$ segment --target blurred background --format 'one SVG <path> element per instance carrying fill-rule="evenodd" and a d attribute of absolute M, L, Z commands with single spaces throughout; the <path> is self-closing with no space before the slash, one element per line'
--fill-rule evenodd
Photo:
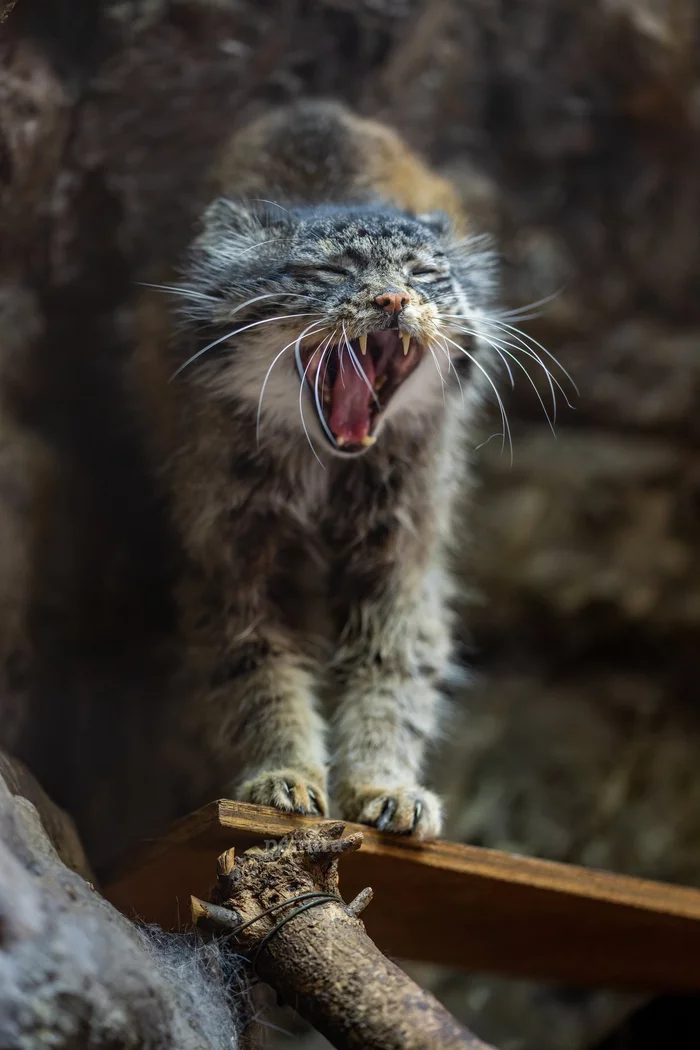
<path fill-rule="evenodd" d="M 361 112 L 393 124 L 459 187 L 476 230 L 494 234 L 503 257 L 504 302 L 510 309 L 549 299 L 519 324 L 559 359 L 578 384 L 578 397 L 561 373 L 555 437 L 524 374 L 502 385 L 513 436 L 513 463 L 494 438 L 473 453 L 478 486 L 474 514 L 460 524 L 460 570 L 466 586 L 460 648 L 473 669 L 472 686 L 455 696 L 449 748 L 434 778 L 448 798 L 450 837 L 467 842 L 700 886 L 700 0 L 51 0 L 19 0 L 0 27 L 0 582 L 3 743 L 27 759 L 52 796 L 76 813 L 88 848 L 101 870 L 178 808 L 158 765 L 158 718 L 171 612 L 165 599 L 168 539 L 156 511 L 129 396 L 128 355 L 150 329 L 135 282 L 160 279 L 189 240 L 216 153 L 236 126 L 268 105 L 307 95 L 342 97 Z M 633 1050 L 698 1044 L 700 1009 L 691 999 L 645 1005 L 633 997 L 414 969 L 451 1010 L 504 1050 Z M 285 1016 L 279 1045 L 322 1046 Z M 552 393 L 532 362 L 532 377 L 549 406 Z M 480 440 L 501 429 L 497 410 Z"/>

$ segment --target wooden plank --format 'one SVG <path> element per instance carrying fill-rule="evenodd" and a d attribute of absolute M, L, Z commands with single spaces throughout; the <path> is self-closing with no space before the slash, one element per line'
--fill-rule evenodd
<path fill-rule="evenodd" d="M 653 990 L 700 990 L 700 891 L 449 842 L 421 845 L 348 823 L 348 830 L 363 830 L 363 849 L 341 860 L 341 890 L 346 901 L 369 884 L 376 895 L 363 917 L 369 933 L 386 953 L 400 958 L 426 961 L 469 970 L 581 984 Z M 217 854 L 233 845 L 239 850 L 314 823 L 312 818 L 289 816 L 274 810 L 220 799 L 184 819 L 160 839 L 147 845 L 112 878 L 105 895 L 124 912 L 172 929 L 188 922 L 190 893 L 205 898 L 215 876 Z"/>

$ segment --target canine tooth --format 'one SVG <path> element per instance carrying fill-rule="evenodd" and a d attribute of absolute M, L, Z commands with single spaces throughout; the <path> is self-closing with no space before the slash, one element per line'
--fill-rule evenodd
<path fill-rule="evenodd" d="M 359 337 L 359 343 L 360 349 L 363 355 L 366 355 L 367 351 L 367 341 L 368 337 L 367 334 L 364 334 Z"/>
<path fill-rule="evenodd" d="M 409 334 L 405 333 L 402 336 L 403 350 L 404 356 L 408 355 L 410 345 L 411 337 Z"/>
<path fill-rule="evenodd" d="M 336 439 L 336 443 L 338 447 L 342 447 L 346 442 L 345 443 L 345 438 L 339 435 Z"/>
<path fill-rule="evenodd" d="M 370 435 L 366 435 L 366 436 L 362 438 L 361 443 L 363 447 L 369 447 L 373 445 L 376 441 L 376 437 Z"/>

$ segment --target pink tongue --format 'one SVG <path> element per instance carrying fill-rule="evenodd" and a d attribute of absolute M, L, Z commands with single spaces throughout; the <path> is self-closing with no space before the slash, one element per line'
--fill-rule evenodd
<path fill-rule="evenodd" d="M 370 405 L 373 399 L 372 391 L 375 375 L 374 365 L 371 354 L 358 357 L 364 375 L 358 373 L 348 355 L 344 355 L 343 370 L 338 369 L 332 388 L 331 399 L 330 428 L 339 444 L 360 442 L 368 435 L 371 423 L 370 416 Z"/>

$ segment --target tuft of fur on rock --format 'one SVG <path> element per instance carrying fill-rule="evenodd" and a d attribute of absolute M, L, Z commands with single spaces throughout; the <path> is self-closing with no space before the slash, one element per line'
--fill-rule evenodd
<path fill-rule="evenodd" d="M 189 1030 L 200 1034 L 204 1046 L 213 1050 L 234 1050 L 238 1046 L 242 1020 L 249 1012 L 248 992 L 241 957 L 216 941 L 204 941 L 198 933 L 167 933 L 156 926 L 149 926 L 140 931 L 147 950 L 152 957 L 155 969 L 176 992 L 180 1014 L 178 1025 L 184 1038 Z M 180 1047 L 179 1033 L 175 1032 L 175 1046 Z"/>
<path fill-rule="evenodd" d="M 0 911 L 11 905 L 21 921 L 33 917 L 33 930 L 23 923 L 23 930 L 0 947 L 0 1046 L 5 1048 L 74 1047 L 150 1047 L 154 1050 L 234 1050 L 239 1044 L 244 997 L 234 956 L 224 957 L 216 945 L 156 930 L 140 931 L 140 942 L 119 937 L 94 914 L 51 917 L 40 894 L 23 888 L 18 902 L 17 867 L 0 846 Z"/>
<path fill-rule="evenodd" d="M 236 1050 L 247 1012 L 241 968 L 235 955 L 224 956 L 216 944 L 205 944 L 193 936 L 167 934 L 155 929 L 139 928 L 127 921 L 60 860 L 41 825 L 37 811 L 25 798 L 12 797 L 0 776 L 0 1046 L 5 1050 L 80 1050 L 108 1048 L 166 1050 Z"/>

